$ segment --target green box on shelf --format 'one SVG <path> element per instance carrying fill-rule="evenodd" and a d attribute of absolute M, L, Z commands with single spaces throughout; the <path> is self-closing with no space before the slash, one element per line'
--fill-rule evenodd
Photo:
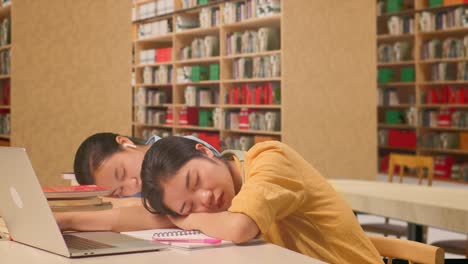
<path fill-rule="evenodd" d="M 403 0 L 386 0 L 386 12 L 389 13 L 400 12 L 403 8 Z"/>
<path fill-rule="evenodd" d="M 429 0 L 429 7 L 437 7 L 442 6 L 444 1 L 442 0 Z"/>
<path fill-rule="evenodd" d="M 378 69 L 378 83 L 381 84 L 391 82 L 393 81 L 394 71 L 391 69 Z"/>
<path fill-rule="evenodd" d="M 403 121 L 403 114 L 401 111 L 397 110 L 387 110 L 385 113 L 385 123 L 388 124 L 401 124 Z"/>
<path fill-rule="evenodd" d="M 401 69 L 401 75 L 400 73 L 401 78 L 401 82 L 414 82 L 415 80 L 415 71 L 414 67 L 406 67 Z"/>
<path fill-rule="evenodd" d="M 198 113 L 199 115 L 199 119 L 198 117 L 200 127 L 209 127 L 213 126 L 212 112 L 211 110 L 201 109 L 200 109 Z"/>
<path fill-rule="evenodd" d="M 209 2 L 209 0 L 198 0 L 198 5 L 202 5 L 210 3 Z"/>
<path fill-rule="evenodd" d="M 219 80 L 220 78 L 220 68 L 219 64 L 210 64 L 209 67 L 209 80 Z"/>
<path fill-rule="evenodd" d="M 204 66 L 192 66 L 191 78 L 193 82 L 196 82 L 208 80 L 209 75 L 208 71 L 208 67 Z"/>

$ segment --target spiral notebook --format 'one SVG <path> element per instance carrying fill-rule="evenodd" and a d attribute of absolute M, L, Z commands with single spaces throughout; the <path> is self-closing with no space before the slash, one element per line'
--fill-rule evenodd
<path fill-rule="evenodd" d="M 168 244 L 172 247 L 184 249 L 189 249 L 206 248 L 223 246 L 235 244 L 232 241 L 222 240 L 211 237 L 204 234 L 197 230 L 168 229 L 152 229 L 148 230 L 125 232 L 121 232 L 123 234 L 146 240 L 151 240 L 156 241 L 162 243 Z"/>

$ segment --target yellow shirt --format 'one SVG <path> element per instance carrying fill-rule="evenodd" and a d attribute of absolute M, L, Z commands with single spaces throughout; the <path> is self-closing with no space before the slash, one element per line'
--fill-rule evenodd
<path fill-rule="evenodd" d="M 258 226 L 264 239 L 269 242 L 330 263 L 382 263 L 381 257 L 358 223 L 351 209 L 329 184 L 325 178 L 297 153 L 293 149 L 282 143 L 274 141 L 270 141 L 257 144 L 248 151 L 245 157 L 245 182 L 240 191 L 233 200 L 229 211 L 246 214 L 254 220 Z"/>

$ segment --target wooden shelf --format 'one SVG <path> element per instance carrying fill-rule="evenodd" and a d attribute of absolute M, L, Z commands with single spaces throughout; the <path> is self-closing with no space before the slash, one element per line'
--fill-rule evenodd
<path fill-rule="evenodd" d="M 10 139 L 10 135 L 4 134 L 0 134 L 0 139 L 8 139 L 9 140 Z"/>
<path fill-rule="evenodd" d="M 423 103 L 420 95 L 429 90 L 435 88 L 440 88 L 448 86 L 459 87 L 463 87 L 468 86 L 468 80 L 455 80 L 431 81 L 432 76 L 431 68 L 438 63 L 450 63 L 467 62 L 468 57 L 446 58 L 431 58 L 423 59 L 417 54 L 421 54 L 423 43 L 432 39 L 462 38 L 468 34 L 468 27 L 454 27 L 435 31 L 423 32 L 416 30 L 413 34 L 387 35 L 377 35 L 377 44 L 393 44 L 398 41 L 405 41 L 409 43 L 412 48 L 412 52 L 415 56 L 413 60 L 384 63 L 377 62 L 378 69 L 389 68 L 397 71 L 404 66 L 410 66 L 415 68 L 415 82 L 408 83 L 400 82 L 395 82 L 376 85 L 380 88 L 379 93 L 384 91 L 389 88 L 397 88 L 397 95 L 406 98 L 413 96 L 417 100 L 412 104 L 402 104 L 395 106 L 378 106 L 378 113 L 381 114 L 387 109 L 407 109 L 410 107 L 415 107 L 419 113 L 430 109 L 438 111 L 439 109 L 452 108 L 459 110 L 468 110 L 468 104 L 437 104 Z M 414 9 L 388 14 L 383 14 L 376 17 L 377 23 L 379 30 L 387 27 L 386 23 L 391 16 L 405 17 L 409 17 L 414 19 L 415 26 L 419 29 L 419 19 L 422 12 L 444 12 L 461 6 L 466 7 L 466 4 L 458 4 L 456 5 Z M 431 156 L 442 155 L 453 155 L 464 158 L 468 154 L 468 150 L 456 150 L 434 149 L 426 148 L 419 146 L 412 148 L 398 148 L 386 146 L 378 146 L 379 156 L 384 155 L 392 151 L 418 155 L 427 155 Z M 402 129 L 416 133 L 417 141 L 420 141 L 421 137 L 430 132 L 451 132 L 455 133 L 468 132 L 468 127 L 428 127 L 420 125 L 412 126 L 405 124 L 391 124 L 377 123 L 378 129 Z M 410 1 L 416 6 L 427 6 L 427 1 L 417 0 L 419 1 Z M 448 181 L 457 182 L 464 182 L 449 179 Z"/>
<path fill-rule="evenodd" d="M 405 151 L 412 152 L 416 152 L 416 148 L 404 148 L 398 147 L 384 146 L 380 146 L 382 145 L 378 146 L 378 148 L 383 149 L 392 150 Z"/>
<path fill-rule="evenodd" d="M 468 27 L 458 27 L 454 28 L 451 28 L 440 30 L 424 32 L 420 32 L 419 34 L 423 37 L 428 38 L 437 37 L 443 35 L 453 35 L 464 34 L 468 33 Z"/>
<path fill-rule="evenodd" d="M 222 108 L 231 109 L 249 108 L 250 109 L 281 109 L 281 105 L 232 105 L 226 104 L 221 106 Z"/>
<path fill-rule="evenodd" d="M 449 80 L 445 81 L 435 81 L 423 82 L 419 84 L 429 86 L 436 85 L 468 85 L 468 79 L 467 81 L 461 80 L 460 81 L 456 80 Z"/>
<path fill-rule="evenodd" d="M 172 61 L 168 62 L 152 63 L 138 64 L 133 67 L 138 68 L 151 67 L 155 67 L 165 65 L 171 65 L 174 63 Z"/>
<path fill-rule="evenodd" d="M 220 84 L 220 81 L 218 80 L 214 81 L 206 81 L 194 82 L 180 83 L 176 83 L 175 86 L 188 86 L 207 85 L 211 85 Z"/>
<path fill-rule="evenodd" d="M 446 131 L 463 132 L 468 132 L 468 127 L 418 127 L 423 130 L 434 131 Z"/>
<path fill-rule="evenodd" d="M 224 77 L 230 77 L 231 67 L 235 58 L 249 58 L 274 55 L 281 55 L 282 51 L 278 50 L 244 54 L 234 54 L 200 58 L 180 59 L 179 52 L 181 48 L 190 45 L 194 37 L 219 36 L 219 47 L 221 51 L 226 49 L 225 33 L 236 31 L 257 30 L 262 27 L 276 27 L 281 29 L 281 14 L 272 16 L 249 19 L 234 23 L 222 24 L 208 28 L 197 28 L 180 31 L 175 31 L 169 34 L 134 40 L 135 62 L 138 62 L 138 52 L 150 48 L 173 47 L 173 61 L 161 63 L 137 63 L 133 68 L 139 83 L 133 85 L 135 94 L 137 87 L 158 88 L 167 88 L 173 97 L 172 104 L 132 106 L 135 108 L 140 107 L 162 109 L 169 107 L 174 111 L 174 121 L 179 120 L 179 109 L 183 107 L 192 107 L 209 111 L 218 108 L 223 110 L 247 108 L 281 111 L 281 105 L 231 105 L 222 103 L 198 106 L 189 106 L 183 103 L 184 90 L 187 86 L 208 87 L 213 90 L 220 91 L 216 101 L 224 102 L 226 98 L 222 98 L 222 89 L 228 89 L 235 84 L 246 83 L 281 82 L 283 78 L 257 78 L 233 80 Z M 208 80 L 196 82 L 177 82 L 177 75 L 175 70 L 173 74 L 172 84 L 142 84 L 141 74 L 144 67 L 157 67 L 163 65 L 171 65 L 175 68 L 194 65 L 205 65 L 217 63 L 220 67 L 220 80 Z M 134 123 L 134 133 L 140 135 L 143 129 L 150 128 L 164 128 L 178 133 L 192 131 L 205 131 L 217 134 L 222 138 L 225 133 L 235 133 L 257 135 L 272 135 L 280 137 L 282 132 L 272 131 L 236 130 L 225 130 L 221 128 L 180 125 L 176 122 L 173 124 L 157 125 Z M 201 8 L 209 6 L 220 6 L 229 1 L 225 0 L 212 1 L 208 4 L 186 9 L 178 9 L 169 14 L 137 20 L 132 24 L 134 33 L 139 24 L 157 20 L 171 18 L 175 21 L 180 16 L 191 16 L 196 17 Z M 141 4 L 151 0 L 136 0 Z"/>
<path fill-rule="evenodd" d="M 10 75 L 0 75 L 0 80 L 9 79 L 10 79 Z"/>
<path fill-rule="evenodd" d="M 134 108 L 142 107 L 147 108 L 164 108 L 171 107 L 174 105 L 172 104 L 161 104 L 159 105 L 134 105 Z"/>
<path fill-rule="evenodd" d="M 174 33 L 170 33 L 170 34 L 156 36 L 150 37 L 145 38 L 136 40 L 135 42 L 138 43 L 142 43 L 159 42 L 164 42 L 162 43 L 172 42 Z"/>
<path fill-rule="evenodd" d="M 184 104 L 174 104 L 173 106 L 178 108 L 187 107 L 204 108 L 216 108 L 221 106 L 217 104 L 204 105 L 196 106 L 191 106 Z"/>
<path fill-rule="evenodd" d="M 262 78 L 244 79 L 235 80 L 231 79 L 229 80 L 224 80 L 223 83 L 237 83 L 254 82 L 266 82 L 281 81 L 281 78 L 279 77 L 275 78 Z"/>
<path fill-rule="evenodd" d="M 270 131 L 252 130 L 234 129 L 224 129 L 221 131 L 229 133 L 236 133 L 253 134 L 269 135 L 276 136 L 281 136 L 281 132 L 277 131 Z"/>
<path fill-rule="evenodd" d="M 379 126 L 377 127 L 381 128 L 396 129 L 416 129 L 416 126 L 401 124 L 389 124 L 381 123 L 377 125 Z"/>
<path fill-rule="evenodd" d="M 140 84 L 136 84 L 133 86 L 138 87 L 170 87 L 173 85 L 171 84 L 146 84 L 138 83 Z"/>
<path fill-rule="evenodd" d="M 0 51 L 7 50 L 11 48 L 11 44 L 6 45 L 0 46 Z"/>
<path fill-rule="evenodd" d="M 249 53 L 235 54 L 223 56 L 222 59 L 230 60 L 238 58 L 258 57 L 263 56 L 277 55 L 277 54 L 281 55 L 281 51 L 277 50 L 273 50 L 275 51 L 270 51 L 253 53 Z"/>
<path fill-rule="evenodd" d="M 415 14 L 413 13 L 417 12 L 413 9 L 408 9 L 410 10 L 404 10 L 404 11 L 388 13 L 382 14 L 377 16 L 377 19 L 384 19 L 388 18 L 392 16 L 410 16 Z"/>
<path fill-rule="evenodd" d="M 377 41 L 391 41 L 406 40 L 414 38 L 415 35 L 413 34 L 407 34 L 393 35 L 388 34 L 384 35 L 377 35 Z"/>
<path fill-rule="evenodd" d="M 378 108 L 386 109 L 387 107 L 387 109 L 396 108 L 405 108 L 416 107 L 416 105 L 412 104 L 400 104 L 398 105 L 389 105 L 383 106 L 379 105 Z"/>
<path fill-rule="evenodd" d="M 215 131 L 219 132 L 220 130 L 220 129 L 212 127 L 202 127 L 198 126 L 180 125 L 174 125 L 176 126 L 172 126 L 176 129 L 196 130 L 205 131 Z"/>
<path fill-rule="evenodd" d="M 219 34 L 220 28 L 219 26 L 214 26 L 216 27 L 204 28 L 198 28 L 185 30 L 176 32 L 175 35 L 176 37 L 187 36 L 201 36 L 214 35 Z"/>
<path fill-rule="evenodd" d="M 405 87 L 414 86 L 417 84 L 413 82 L 389 82 L 387 83 L 379 84 L 378 82 L 377 86 L 387 87 L 390 86 L 401 87 Z"/>
<path fill-rule="evenodd" d="M 215 62 L 219 62 L 220 58 L 221 57 L 217 56 L 215 57 L 198 58 L 194 59 L 182 60 L 175 61 L 174 64 L 179 65 L 196 64 L 211 63 Z"/>
<path fill-rule="evenodd" d="M 144 127 L 159 128 L 171 129 L 174 126 L 170 125 L 162 125 L 164 124 L 158 125 L 153 124 L 139 123 L 133 123 L 134 126 L 140 127 Z"/>
<path fill-rule="evenodd" d="M 464 155 L 468 155 L 468 150 L 454 149 L 442 149 L 424 148 L 419 148 L 420 151 L 427 152 L 440 153 L 447 154 Z"/>
<path fill-rule="evenodd" d="M 401 66 L 414 65 L 415 63 L 415 61 L 400 61 L 398 62 L 381 63 L 378 63 L 377 66 L 380 67 L 392 67 Z"/>
<path fill-rule="evenodd" d="M 441 63 L 442 62 L 454 63 L 459 62 L 468 61 L 468 57 L 463 57 L 459 58 L 442 58 L 430 59 L 420 60 L 420 63 L 423 64 Z"/>
<path fill-rule="evenodd" d="M 10 105 L 0 105 L 0 109 L 10 109 Z"/>
<path fill-rule="evenodd" d="M 258 18 L 253 18 L 238 22 L 227 24 L 223 24 L 222 27 L 223 28 L 227 30 L 236 30 L 250 28 L 271 27 L 280 27 L 280 23 L 281 15 L 275 15 L 271 16 Z"/>
<path fill-rule="evenodd" d="M 468 108 L 468 104 L 422 104 L 418 106 L 421 108 Z"/>

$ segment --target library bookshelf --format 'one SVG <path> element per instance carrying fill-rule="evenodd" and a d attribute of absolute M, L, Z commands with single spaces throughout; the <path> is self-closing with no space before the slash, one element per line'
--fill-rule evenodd
<path fill-rule="evenodd" d="M 468 77 L 464 68 L 468 60 L 468 22 L 461 19 L 461 15 L 468 6 L 459 1 L 404 0 L 399 7 L 391 6 L 390 1 L 378 1 L 377 24 L 377 39 L 378 53 L 377 57 L 378 79 L 377 84 L 379 96 L 378 103 L 378 141 L 379 171 L 386 172 L 388 165 L 388 154 L 393 153 L 402 153 L 429 156 L 434 156 L 436 164 L 436 179 L 461 183 L 468 183 L 468 121 L 468 84 Z M 451 47 L 452 43 L 461 43 L 457 52 Z M 430 2 L 440 2 L 438 6 L 430 6 Z"/>
<path fill-rule="evenodd" d="M 0 25 L 1 29 L 0 40 L 0 146 L 10 146 L 10 122 L 11 118 L 10 105 L 10 66 L 11 42 L 11 1 L 4 1 L 0 1 Z"/>
<path fill-rule="evenodd" d="M 368 52 L 375 47 L 376 36 L 375 31 L 375 5 L 357 1 L 336 5 L 333 1 L 281 0 L 281 13 L 265 16 L 259 16 L 238 21 L 230 20 L 228 9 L 231 3 L 241 5 L 252 1 L 248 0 L 228 1 L 205 1 L 208 5 L 183 8 L 181 0 L 172 1 L 174 10 L 148 17 L 140 15 L 139 10 L 142 5 L 159 1 L 134 1 L 133 40 L 134 47 L 133 82 L 133 136 L 145 138 L 151 134 L 170 135 L 195 134 L 203 139 L 203 135 L 216 136 L 221 149 L 229 148 L 246 149 L 249 145 L 244 142 L 272 139 L 281 140 L 293 148 L 327 177 L 343 177 L 365 179 L 376 179 L 376 122 L 360 122 L 375 119 L 376 114 L 375 104 L 376 90 L 372 79 L 375 74 L 375 52 Z M 278 113 L 280 122 L 273 130 L 262 127 L 233 127 L 222 125 L 213 120 L 217 125 L 181 124 L 181 114 L 187 105 L 184 92 L 192 86 L 202 87 L 216 94 L 215 100 L 194 106 L 200 111 L 220 110 L 226 116 L 231 113 L 245 113 L 244 109 L 258 113 Z M 227 52 L 232 45 L 232 36 L 237 32 L 256 31 L 263 27 L 279 29 L 280 48 L 250 50 L 246 52 Z M 163 60 L 165 64 L 149 66 L 154 69 L 171 66 L 173 73 L 169 82 L 145 82 L 143 76 L 147 63 L 156 64 L 161 63 L 139 58 L 142 50 L 172 48 L 171 57 Z M 265 57 L 279 57 L 281 74 L 266 76 L 234 76 L 234 69 L 242 61 L 257 61 Z M 274 104 L 234 100 L 236 88 L 244 86 L 262 86 L 270 83 L 281 92 L 281 99 L 275 97 Z M 220 8 L 220 23 L 196 29 L 176 30 L 178 17 L 197 17 L 206 8 Z M 184 48 L 196 38 L 205 38 L 209 36 L 218 37 L 219 53 L 208 57 L 183 57 Z M 219 77 L 195 82 L 190 80 L 178 82 L 177 71 L 185 67 L 208 66 L 219 63 Z M 173 30 L 156 35 L 149 35 L 144 38 L 138 37 L 139 31 L 144 24 L 163 21 L 170 19 Z M 149 103 L 139 101 L 141 88 L 154 92 L 161 91 L 167 93 L 166 100 Z M 138 115 L 146 109 L 158 119 L 163 115 L 157 111 L 166 112 L 166 122 L 149 123 Z M 400 83 L 402 89 L 413 89 L 414 83 Z M 231 146 L 227 143 L 241 139 L 244 144 Z M 350 30 L 349 21 L 353 21 L 354 30 Z M 349 12 L 350 9 L 361 11 L 359 13 Z M 156 99 L 162 99 L 161 94 L 156 94 Z M 255 2 L 276 2 L 251 0 Z"/>
<path fill-rule="evenodd" d="M 237 60 L 251 61 L 272 56 L 279 56 L 281 65 L 281 46 L 271 50 L 244 52 L 228 52 L 227 37 L 237 32 L 256 31 L 264 27 L 277 29 L 281 38 L 281 12 L 260 16 L 256 14 L 256 0 L 226 1 L 208 1 L 204 4 L 186 7 L 181 0 L 180 0 L 133 1 L 133 23 L 132 36 L 134 48 L 133 87 L 133 136 L 146 138 L 153 134 L 161 136 L 174 135 L 195 135 L 220 149 L 231 148 L 240 148 L 246 150 L 255 143 L 266 140 L 282 140 L 281 120 L 281 103 L 278 99 L 275 103 L 241 102 L 231 102 L 227 99 L 232 90 L 242 86 L 257 87 L 267 84 L 273 84 L 281 90 L 282 76 L 264 77 L 249 76 L 245 78 L 233 76 Z M 266 129 L 264 126 L 252 127 L 252 123 L 240 127 L 227 116 L 234 115 L 231 119 L 236 119 L 242 110 L 258 114 L 257 121 L 262 119 L 261 115 L 275 115 L 277 124 Z M 215 37 L 218 51 L 206 56 L 182 56 L 183 49 L 189 46 L 197 39 L 205 39 Z M 180 80 L 178 72 L 189 67 L 208 67 L 218 67 L 218 76 L 204 80 Z M 189 18 L 199 18 L 200 13 L 208 11 L 219 15 L 212 15 L 211 23 L 194 28 L 179 30 L 177 21 Z M 145 79 L 145 69 L 157 70 L 166 65 L 172 73 L 168 83 L 148 83 Z M 170 48 L 170 57 L 167 61 L 146 63 L 141 61 L 141 51 L 153 49 L 159 50 Z M 142 38 L 139 32 L 148 23 L 167 23 L 173 29 L 160 34 Z M 203 90 L 212 94 L 209 102 L 187 103 L 186 91 L 194 88 L 198 91 Z M 162 1 L 167 5 L 173 5 L 167 13 L 155 14 L 141 18 L 142 10 L 153 3 L 157 6 Z M 227 5 L 243 5 L 242 14 L 237 14 L 238 18 L 234 19 L 225 17 Z M 149 98 L 148 94 L 162 96 L 158 93 L 163 93 L 164 103 L 148 103 Z M 198 114 L 198 123 L 188 120 L 193 112 Z M 152 119 L 156 114 L 157 120 Z M 202 117 L 202 113 L 209 118 Z M 146 93 L 143 100 L 140 98 Z"/>

